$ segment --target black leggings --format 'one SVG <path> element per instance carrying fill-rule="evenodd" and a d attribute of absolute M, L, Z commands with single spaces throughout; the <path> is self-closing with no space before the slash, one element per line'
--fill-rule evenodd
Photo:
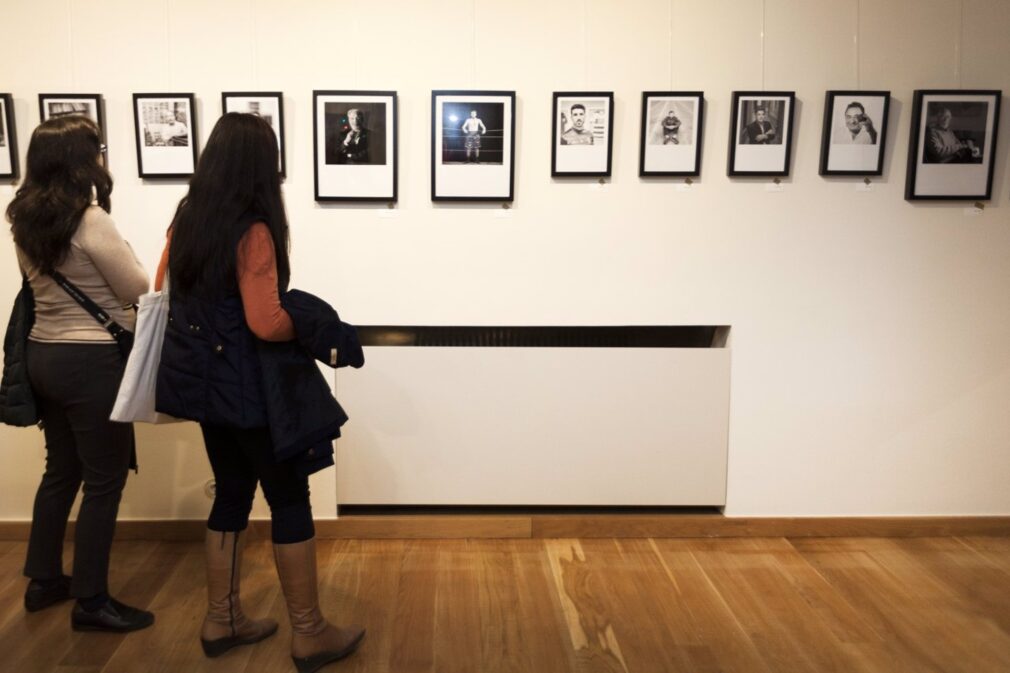
<path fill-rule="evenodd" d="M 257 484 L 260 483 L 271 512 L 273 543 L 287 544 L 305 541 L 315 536 L 309 494 L 308 477 L 297 475 L 291 463 L 275 462 L 269 428 L 240 429 L 201 423 L 206 449 L 215 478 L 215 498 L 208 522 L 208 529 L 220 532 L 238 532 L 247 527 Z"/>

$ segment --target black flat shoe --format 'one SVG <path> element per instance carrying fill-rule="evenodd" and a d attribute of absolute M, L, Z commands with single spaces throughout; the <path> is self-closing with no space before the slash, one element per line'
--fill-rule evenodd
<path fill-rule="evenodd" d="M 154 615 L 150 612 L 126 605 L 111 597 L 104 605 L 94 611 L 87 611 L 79 603 L 74 606 L 71 616 L 71 626 L 74 631 L 89 631 L 128 632 L 150 627 L 154 622 Z"/>
<path fill-rule="evenodd" d="M 71 578 L 63 574 L 55 583 L 47 586 L 36 580 L 31 580 L 26 589 L 24 597 L 24 607 L 29 612 L 35 612 L 70 599 L 70 586 Z"/>

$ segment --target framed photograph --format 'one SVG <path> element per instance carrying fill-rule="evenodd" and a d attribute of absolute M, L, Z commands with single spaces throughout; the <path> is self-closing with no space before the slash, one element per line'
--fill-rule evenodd
<path fill-rule="evenodd" d="M 101 131 L 103 139 L 105 138 L 104 109 L 103 100 L 101 94 L 39 94 L 40 120 L 44 122 L 52 118 L 71 115 L 79 115 L 87 117 L 96 123 Z"/>
<path fill-rule="evenodd" d="M 313 127 L 315 167 L 315 201 L 378 201 L 395 202 L 397 198 L 397 93 L 393 91 L 343 91 L 313 91 Z"/>
<path fill-rule="evenodd" d="M 512 201 L 514 197 L 515 91 L 432 91 L 431 166 L 431 200 L 436 201 Z"/>
<path fill-rule="evenodd" d="M 826 92 L 824 120 L 819 174 L 826 176 L 882 176 L 890 96 L 890 91 L 851 91 L 835 90 Z"/>
<path fill-rule="evenodd" d="M 639 175 L 643 177 L 660 176 L 682 176 L 687 177 L 700 175 L 700 166 L 704 108 L 704 96 L 702 92 L 642 92 L 642 108 Z"/>
<path fill-rule="evenodd" d="M 279 170 L 281 177 L 286 177 L 283 107 L 283 94 L 279 92 L 222 92 L 222 107 L 223 113 L 235 112 L 253 114 L 262 118 L 272 127 L 277 137 L 279 153 Z"/>
<path fill-rule="evenodd" d="M 613 119 L 613 92 L 554 92 L 552 111 L 552 177 L 606 177 L 611 176 Z"/>
<path fill-rule="evenodd" d="M 1 93 L 0 98 L 0 177 L 15 180 L 19 177 L 19 168 L 13 98 L 10 93 Z"/>
<path fill-rule="evenodd" d="M 1001 97 L 1000 90 L 916 90 L 914 94 L 905 199 L 988 200 L 991 196 Z"/>
<path fill-rule="evenodd" d="M 139 177 L 144 178 L 173 178 L 188 177 L 194 172 L 197 159 L 195 105 L 194 94 L 133 94 L 134 111 Z"/>
<path fill-rule="evenodd" d="M 730 133 L 728 176 L 776 176 L 783 177 L 789 175 L 791 156 L 793 111 L 795 99 L 795 92 L 734 91 L 733 96 Z"/>

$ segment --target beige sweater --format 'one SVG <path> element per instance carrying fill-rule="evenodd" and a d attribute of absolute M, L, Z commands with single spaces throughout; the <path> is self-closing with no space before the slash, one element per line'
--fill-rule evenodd
<path fill-rule="evenodd" d="M 71 241 L 70 249 L 64 262 L 57 269 L 121 325 L 132 331 L 135 325 L 135 312 L 127 307 L 149 290 L 149 277 L 129 245 L 120 234 L 110 216 L 98 206 L 92 206 L 85 213 Z M 20 266 L 27 273 L 34 295 L 36 307 L 36 319 L 29 338 L 33 341 L 83 343 L 114 340 L 110 334 L 48 275 L 41 275 L 19 247 L 17 255 Z"/>

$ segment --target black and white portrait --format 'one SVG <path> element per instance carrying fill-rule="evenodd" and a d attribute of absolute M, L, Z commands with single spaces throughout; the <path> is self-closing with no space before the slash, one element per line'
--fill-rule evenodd
<path fill-rule="evenodd" d="M 444 103 L 442 107 L 442 127 L 441 160 L 443 164 L 460 164 L 471 165 L 490 164 L 501 165 L 504 159 L 505 121 L 505 104 L 500 102 L 453 101 Z"/>
<path fill-rule="evenodd" d="M 732 176 L 788 176 L 791 149 L 792 116 L 795 97 L 793 92 L 738 92 L 733 93 L 730 156 L 728 174 Z"/>
<path fill-rule="evenodd" d="M 47 101 L 46 106 L 46 118 L 50 119 L 59 117 L 75 115 L 84 116 L 89 118 L 95 121 L 96 115 L 93 104 L 89 101 Z"/>
<path fill-rule="evenodd" d="M 141 103 L 141 118 L 143 127 L 144 147 L 188 147 L 190 142 L 190 110 L 187 102 L 175 100 L 150 100 Z"/>
<path fill-rule="evenodd" d="M 326 163 L 331 164 L 356 165 L 384 165 L 386 161 L 386 103 L 382 102 L 349 101 L 349 102 L 325 103 L 325 121 Z"/>
<path fill-rule="evenodd" d="M 19 172 L 14 119 L 13 98 L 11 94 L 3 93 L 0 97 L 0 178 L 17 178 Z"/>
<path fill-rule="evenodd" d="M 317 201 L 397 201 L 397 93 L 390 91 L 313 91 L 313 117 L 315 196 Z"/>
<path fill-rule="evenodd" d="M 785 118 L 786 102 L 778 99 L 748 99 L 741 101 L 738 143 L 744 145 L 778 145 L 784 143 L 783 122 Z"/>
<path fill-rule="evenodd" d="M 1001 96 L 1001 91 L 941 90 L 920 90 L 915 92 L 906 191 L 906 199 L 990 199 L 991 194 L 997 126 Z"/>
<path fill-rule="evenodd" d="M 286 175 L 283 105 L 283 94 L 279 92 L 222 92 L 222 109 L 224 113 L 234 112 L 252 114 L 261 118 L 269 124 L 277 137 L 279 154 L 279 170 L 282 177 Z"/>
<path fill-rule="evenodd" d="M 184 177 L 193 173 L 196 163 L 194 99 L 192 94 L 134 94 L 134 113 L 137 138 L 139 173 L 141 177 Z"/>
<path fill-rule="evenodd" d="M 100 94 L 39 94 L 40 117 L 42 121 L 59 117 L 77 115 L 87 117 L 96 123 L 101 130 L 103 126 L 103 121 L 102 99 Z"/>
<path fill-rule="evenodd" d="M 485 200 L 512 201 L 514 184 L 515 110 L 515 93 L 510 91 L 432 91 L 432 200 Z"/>
<path fill-rule="evenodd" d="M 704 97 L 701 92 L 644 92 L 642 103 L 642 135 L 640 145 L 640 176 L 697 176 L 700 171 L 700 150 Z"/>
<path fill-rule="evenodd" d="M 944 100 L 934 100 L 926 104 L 926 115 L 927 125 L 924 148 L 924 163 L 981 163 L 986 142 L 988 111 L 989 103 L 981 101 L 968 102 Z"/>
<path fill-rule="evenodd" d="M 822 133 L 822 143 L 820 175 L 881 175 L 890 96 L 888 91 L 828 91 L 826 96 L 824 127 Z"/>
<path fill-rule="evenodd" d="M 611 167 L 613 92 L 555 92 L 553 97 L 552 176 L 609 176 Z"/>

